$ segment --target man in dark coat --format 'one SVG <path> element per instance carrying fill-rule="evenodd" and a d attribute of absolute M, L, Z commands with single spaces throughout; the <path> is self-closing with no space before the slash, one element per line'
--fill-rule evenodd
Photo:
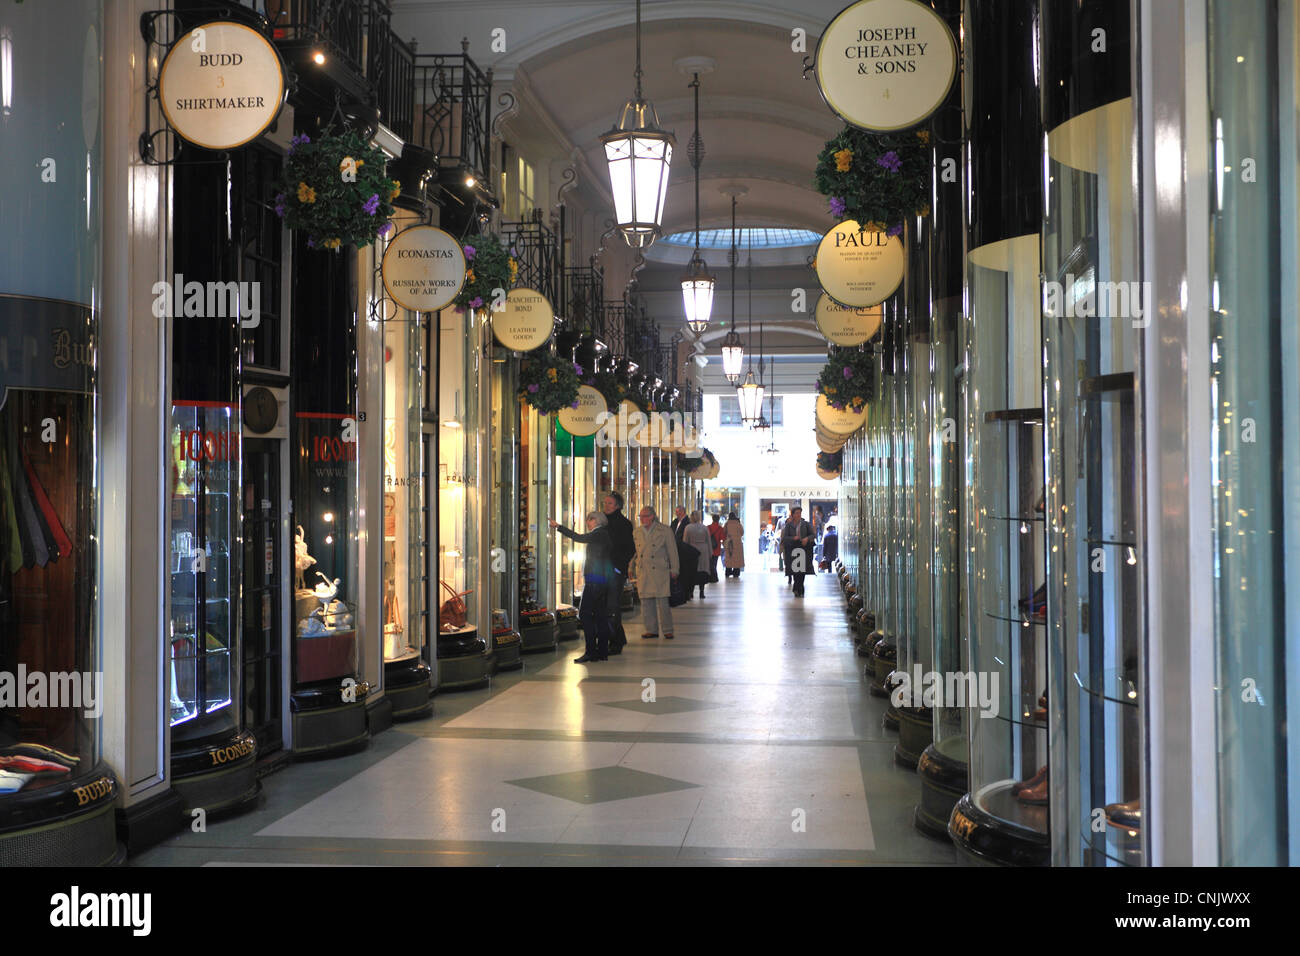
<path fill-rule="evenodd" d="M 675 518 L 670 527 L 678 543 L 682 541 L 685 528 L 690 522 L 689 516 L 685 508 L 678 505 L 675 509 Z"/>
<path fill-rule="evenodd" d="M 611 555 L 616 580 L 611 586 L 611 593 L 614 597 L 611 618 L 611 637 L 609 651 L 611 655 L 619 655 L 627 642 L 622 623 L 621 597 L 627 581 L 629 568 L 635 555 L 635 547 L 632 524 L 621 512 L 625 500 L 617 491 L 611 491 L 604 497 L 603 508 L 611 541 Z"/>
<path fill-rule="evenodd" d="M 812 560 L 814 535 L 811 524 L 802 519 L 800 506 L 794 506 L 791 511 L 782 531 L 781 543 L 786 572 L 792 576 L 794 595 L 798 597 L 804 597 L 804 577 Z"/>

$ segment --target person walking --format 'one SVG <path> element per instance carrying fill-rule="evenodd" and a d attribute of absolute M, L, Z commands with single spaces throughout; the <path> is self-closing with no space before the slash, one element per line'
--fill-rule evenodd
<path fill-rule="evenodd" d="M 786 572 L 791 576 L 795 597 L 804 597 L 804 577 L 811 559 L 813 535 L 811 525 L 801 517 L 801 507 L 797 506 L 792 508 L 783 530 L 781 541 Z"/>
<path fill-rule="evenodd" d="M 726 577 L 739 578 L 744 565 L 743 540 L 743 526 L 734 511 L 729 514 L 724 530 L 725 536 L 725 559 L 724 564 Z"/>
<path fill-rule="evenodd" d="M 635 555 L 630 569 L 636 582 L 643 609 L 643 639 L 658 637 L 662 626 L 665 639 L 673 639 L 671 610 L 669 604 L 671 581 L 678 576 L 679 566 L 676 542 L 670 529 L 659 520 L 653 508 L 647 504 L 638 512 L 639 526 L 634 530 Z"/>
<path fill-rule="evenodd" d="M 685 576 L 684 585 L 689 591 L 693 584 L 698 584 L 700 599 L 705 598 L 705 588 L 712 559 L 713 541 L 708 530 L 702 522 L 699 511 L 691 512 L 689 522 L 683 533 L 683 542 L 699 552 L 693 578 L 688 574 L 688 570 L 683 567 L 682 572 Z"/>
<path fill-rule="evenodd" d="M 622 512 L 624 500 L 620 493 L 611 490 L 603 499 L 603 508 L 611 541 L 611 558 L 616 580 L 611 584 L 612 604 L 610 608 L 611 616 L 611 629 L 609 655 L 614 656 L 620 655 L 627 641 L 622 622 L 621 600 L 627 582 L 630 565 L 635 554 L 634 531 L 632 524 Z"/>
<path fill-rule="evenodd" d="M 585 653 L 575 659 L 575 663 L 583 664 L 607 660 L 611 630 L 611 591 L 615 578 L 612 559 L 612 543 L 607 526 L 607 518 L 602 512 L 592 511 L 586 514 L 587 534 L 579 534 L 549 518 L 549 525 L 562 535 L 585 545 L 584 581 L 579 613 L 585 639 Z"/>
<path fill-rule="evenodd" d="M 709 577 L 710 583 L 718 583 L 717 565 L 722 552 L 722 547 L 726 537 L 725 531 L 720 521 L 719 513 L 713 513 L 712 522 L 708 527 L 712 543 L 712 560 L 710 564 Z"/>
<path fill-rule="evenodd" d="M 680 505 L 675 508 L 675 518 L 670 527 L 677 541 L 682 541 L 685 528 L 690 522 L 688 514 L 686 509 Z"/>

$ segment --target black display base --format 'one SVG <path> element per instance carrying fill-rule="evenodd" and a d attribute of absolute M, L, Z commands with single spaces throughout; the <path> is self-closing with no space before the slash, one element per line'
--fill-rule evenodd
<path fill-rule="evenodd" d="M 438 672 L 436 689 L 439 692 L 478 688 L 487 685 L 495 659 L 494 655 L 480 653 L 474 655 L 442 659 L 438 659 Z"/>
<path fill-rule="evenodd" d="M 518 632 L 511 631 L 508 639 L 501 635 L 494 635 L 495 651 L 495 668 L 496 672 L 520 670 L 523 664 L 521 653 L 521 637 Z"/>
<path fill-rule="evenodd" d="M 899 727 L 899 741 L 895 748 L 894 757 L 896 764 L 911 770 L 916 770 L 922 754 L 933 741 L 933 715 L 931 709 L 903 707 L 896 711 Z"/>
<path fill-rule="evenodd" d="M 557 627 L 554 615 L 548 612 L 544 614 L 534 615 L 532 620 L 521 614 L 520 632 L 522 653 L 535 653 L 554 649 L 557 645 Z"/>
<path fill-rule="evenodd" d="M 311 690 L 296 692 L 290 697 L 293 740 L 291 752 L 295 759 L 304 759 L 340 756 L 365 749 L 370 741 L 367 726 L 366 697 L 358 692 L 356 701 L 342 703 L 339 692 L 336 688 L 332 694 L 317 693 Z"/>
<path fill-rule="evenodd" d="M 206 742 L 204 746 L 173 750 L 171 761 L 172 786 L 182 801 L 184 815 L 191 816 L 195 810 L 202 809 L 207 817 L 236 813 L 251 808 L 256 802 L 261 790 L 256 771 L 257 753 L 256 737 L 249 732 L 239 732 Z"/>
<path fill-rule="evenodd" d="M 897 661 L 897 647 L 886 639 L 877 643 L 872 649 L 871 660 L 877 682 L 883 687 L 889 675 L 894 671 Z"/>
<path fill-rule="evenodd" d="M 895 733 L 899 731 L 899 723 L 898 712 L 891 704 L 882 717 L 882 729 L 887 732 L 893 732 Z"/>
<path fill-rule="evenodd" d="M 967 793 L 961 797 L 955 806 L 948 824 L 948 832 L 959 852 L 958 861 L 968 865 L 1014 866 L 1050 866 L 1050 842 L 1046 833 L 1031 830 L 1016 826 L 977 807 L 971 794 Z M 1015 797 L 1010 796 L 1010 783 L 1003 790 L 993 794 L 994 799 L 1015 801 Z M 1043 817 L 1045 822 L 1045 808 L 1029 808 L 1044 810 Z"/>
<path fill-rule="evenodd" d="M 6 796 L 0 809 L 0 867 L 69 866 L 115 866 L 125 859 L 126 849 L 117 839 L 115 804 L 120 791 L 113 771 L 100 762 L 90 770 L 34 790 L 27 790 Z"/>
<path fill-rule="evenodd" d="M 854 594 L 848 601 L 846 609 L 846 614 L 851 621 L 855 621 L 858 613 L 862 609 L 863 603 L 863 597 L 859 594 Z"/>
<path fill-rule="evenodd" d="M 433 712 L 432 691 L 432 671 L 422 659 L 416 657 L 385 664 L 386 699 L 391 702 L 391 722 L 418 719 L 429 715 Z M 372 736 L 375 731 L 372 726 Z"/>
<path fill-rule="evenodd" d="M 921 796 L 914 813 L 914 825 L 921 833 L 945 842 L 949 842 L 948 823 L 954 807 L 969 788 L 966 758 L 967 742 L 965 737 L 952 737 L 947 740 L 932 744 L 923 752 L 917 766 L 917 773 L 921 783 Z"/>
<path fill-rule="evenodd" d="M 576 607 L 562 605 L 557 607 L 556 616 L 557 641 L 567 641 L 579 639 L 579 624 L 578 611 Z"/>
<path fill-rule="evenodd" d="M 393 723 L 394 715 L 394 706 L 389 692 L 386 692 L 383 697 L 375 700 L 369 700 L 366 705 L 366 711 L 367 729 L 371 737 L 390 729 Z"/>
<path fill-rule="evenodd" d="M 116 810 L 116 825 L 117 837 L 129 855 L 135 855 L 159 843 L 185 828 L 187 824 L 183 800 L 175 790 L 169 788 L 161 793 L 128 807 Z"/>

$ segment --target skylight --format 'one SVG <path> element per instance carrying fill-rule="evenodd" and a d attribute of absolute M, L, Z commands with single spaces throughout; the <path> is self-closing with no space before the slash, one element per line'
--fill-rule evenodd
<path fill-rule="evenodd" d="M 737 228 L 736 241 L 739 249 L 784 248 L 814 245 L 822 238 L 821 234 L 809 230 L 785 228 Z M 704 229 L 700 231 L 700 248 L 729 249 L 732 243 L 732 231 L 728 228 L 716 229 Z M 696 235 L 692 229 L 661 238 L 661 242 L 693 249 Z"/>

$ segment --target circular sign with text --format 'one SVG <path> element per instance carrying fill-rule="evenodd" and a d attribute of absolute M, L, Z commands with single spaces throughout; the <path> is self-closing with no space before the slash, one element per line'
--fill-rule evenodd
<path fill-rule="evenodd" d="M 866 423 L 869 408 L 864 404 L 860 411 L 854 412 L 851 406 L 843 409 L 833 408 L 824 395 L 818 394 L 816 402 L 816 420 L 828 431 L 835 435 L 851 435 Z"/>
<path fill-rule="evenodd" d="M 852 308 L 841 305 L 824 293 L 818 301 L 815 312 L 815 318 L 818 329 L 830 342 L 844 346 L 852 346 L 866 343 L 880 330 L 884 311 L 880 304 L 861 308 Z"/>
<path fill-rule="evenodd" d="M 816 79 L 824 100 L 833 111 L 850 124 L 867 130 L 882 131 L 905 129 L 926 120 L 947 96 L 956 75 L 957 49 L 953 34 L 942 18 L 929 7 L 913 0 L 859 0 L 835 16 L 820 36 L 815 58 Z"/>
<path fill-rule="evenodd" d="M 841 305 L 857 308 L 863 308 L 880 304 L 897 290 L 904 277 L 906 260 L 901 240 L 882 232 L 862 230 L 854 220 L 846 220 L 827 232 L 819 244 L 815 264 L 816 273 L 824 292 Z"/>
<path fill-rule="evenodd" d="M 828 471 L 818 466 L 816 470 L 818 477 L 828 481 L 838 479 L 841 473 L 840 471 Z"/>
<path fill-rule="evenodd" d="M 272 43 L 259 32 L 243 24 L 215 20 L 196 27 L 181 36 L 169 50 L 160 69 L 159 100 L 168 123 L 182 139 L 209 150 L 224 150 L 241 146 L 261 135 L 276 119 L 285 97 L 285 76 L 282 60 Z"/>
<path fill-rule="evenodd" d="M 551 305 L 544 295 L 530 288 L 515 288 L 506 293 L 505 308 L 492 314 L 492 328 L 495 338 L 503 347 L 516 351 L 529 351 L 539 347 L 549 339 L 554 327 L 554 313 Z"/>
<path fill-rule="evenodd" d="M 601 392 L 591 386 L 580 385 L 576 400 L 578 408 L 562 408 L 558 413 L 559 424 L 571 435 L 578 437 L 586 437 L 596 434 L 600 429 L 608 414 L 607 404 Z"/>
<path fill-rule="evenodd" d="M 390 241 L 382 259 L 381 270 L 383 284 L 388 293 L 402 308 L 418 312 L 437 311 L 450 305 L 462 288 L 466 275 L 466 263 L 462 248 L 455 238 L 441 229 L 430 226 L 415 226 L 399 233 Z"/>

